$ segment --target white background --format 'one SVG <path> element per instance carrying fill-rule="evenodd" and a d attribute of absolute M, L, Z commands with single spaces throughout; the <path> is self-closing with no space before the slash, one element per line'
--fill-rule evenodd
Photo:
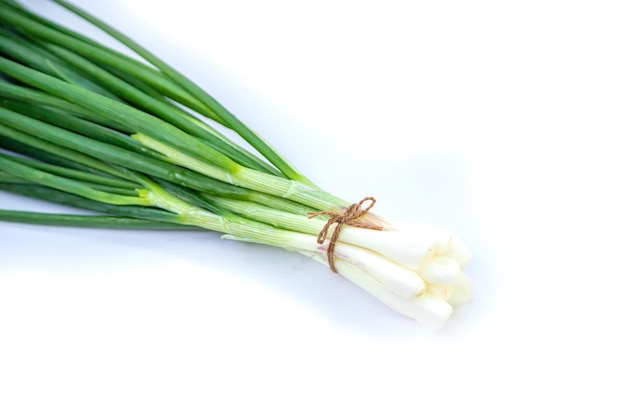
<path fill-rule="evenodd" d="M 393 219 L 436 223 L 459 234 L 475 254 L 467 270 L 476 286 L 473 302 L 457 310 L 445 328 L 432 332 L 400 316 L 322 266 L 281 250 L 220 240 L 213 233 L 101 231 L 0 224 L 0 416 L 317 415 L 565 415 L 576 411 L 583 415 L 624 415 L 624 329 L 625 255 L 624 150 L 626 102 L 625 17 L 619 1 L 350 2 L 224 1 L 217 2 L 124 0 L 80 3 L 183 71 L 274 144 L 319 185 L 352 201 L 371 194 L 378 199 L 377 211 Z M 0 207 L 53 211 L 59 208 L 0 193 Z M 66 22 L 77 22 L 46 1 L 30 1 L 35 9 Z"/>

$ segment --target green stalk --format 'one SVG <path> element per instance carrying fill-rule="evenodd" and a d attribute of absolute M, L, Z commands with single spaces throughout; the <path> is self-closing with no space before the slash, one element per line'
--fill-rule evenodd
<path fill-rule="evenodd" d="M 113 166 L 71 149 L 51 143 L 0 124 L 0 135 L 14 138 L 15 140 L 0 137 L 0 146 L 51 163 L 101 175 L 107 174 L 122 178 L 127 178 L 126 173 Z M 216 195 L 229 197 L 244 201 L 249 201 L 289 213 L 304 214 L 314 210 L 313 208 L 267 194 L 238 187 L 216 181 L 191 171 L 187 171 L 172 165 L 170 169 L 174 176 L 164 175 L 157 171 L 150 171 L 157 177 L 195 190 L 202 191 L 207 195 Z M 46 127 L 42 130 L 48 133 L 48 139 L 55 139 L 54 130 Z M 32 128 L 37 126 L 37 121 L 25 119 L 24 124 Z M 131 168 L 141 168 L 141 166 L 126 165 Z M 6 121 L 11 121 L 8 116 Z M 87 143 L 88 148 L 91 143 Z"/>
<path fill-rule="evenodd" d="M 251 191 L 247 199 L 238 199 L 235 197 L 230 197 L 242 201 L 247 201 L 252 202 L 281 211 L 281 212 L 304 215 L 315 210 L 308 206 L 268 194 Z"/>
<path fill-rule="evenodd" d="M 68 48 L 81 55 L 106 66 L 115 68 L 151 86 L 171 98 L 195 111 L 220 123 L 225 124 L 212 111 L 191 95 L 157 70 L 109 48 L 68 29 L 60 26 L 17 5 L 10 10 L 6 9 L 0 15 L 0 20 L 31 35 Z"/>
<path fill-rule="evenodd" d="M 82 182 L 51 174 L 31 167 L 26 164 L 15 161 L 5 155 L 0 154 L 0 169 L 5 172 L 25 179 L 38 184 L 68 192 L 98 201 L 110 204 L 125 205 L 134 205 L 147 206 L 152 204 L 144 190 L 137 190 L 136 196 L 126 196 L 103 192 L 86 185 Z"/>
<path fill-rule="evenodd" d="M 32 136 L 40 137 L 58 146 L 56 152 L 70 159 L 76 156 L 75 151 L 91 155 L 96 158 L 118 166 L 122 166 L 202 191 L 229 196 L 239 195 L 243 197 L 248 194 L 246 190 L 208 178 L 197 173 L 121 148 L 94 140 L 42 122 L 37 120 L 0 107 L 0 134 L 21 141 L 26 141 L 33 146 L 37 146 L 41 141 L 31 140 Z M 11 124 L 13 128 L 1 125 L 4 123 Z M 25 134 L 15 129 L 24 130 Z"/>
<path fill-rule="evenodd" d="M 58 46 L 46 43 L 45 47 L 64 60 L 77 68 L 103 86 L 128 102 L 132 103 L 139 108 L 143 109 L 168 122 L 187 133 L 203 139 L 207 144 L 238 163 L 244 166 L 268 173 L 281 175 L 278 171 L 249 152 L 231 142 L 223 136 L 213 134 L 210 129 L 201 127 L 198 122 L 194 123 L 191 116 L 172 104 L 154 98 L 107 71 L 85 59 L 79 55 Z"/>
<path fill-rule="evenodd" d="M 71 168 L 80 171 L 94 174 L 109 178 L 116 178 L 113 176 L 73 161 L 54 154 L 49 153 L 2 136 L 0 139 L 0 148 L 10 152 L 14 154 L 18 154 L 36 160 L 60 167 Z M 3 126 L 0 126 L 0 130 L 2 130 Z"/>
<path fill-rule="evenodd" d="M 16 130 L 0 123 L 0 146 L 9 149 L 16 149 L 24 152 L 24 148 L 18 145 L 17 147 L 13 146 L 13 142 L 24 145 L 27 147 L 35 150 L 35 157 L 42 154 L 51 156 L 56 159 L 61 158 L 66 166 L 70 166 L 64 161 L 70 161 L 73 168 L 82 167 L 88 167 L 94 172 L 105 173 L 118 178 L 127 178 L 122 171 L 100 160 L 84 154 L 75 150 L 52 143 L 46 141 L 25 133 Z M 3 110 L 0 106 L 0 116 L 3 116 Z M 26 152 L 31 153 L 27 148 Z M 8 116 L 5 121 L 9 121 Z"/>
<path fill-rule="evenodd" d="M 189 203 L 168 192 L 157 184 L 145 177 L 142 182 L 146 189 L 146 197 L 153 206 L 169 211 L 178 215 L 181 224 L 196 226 L 230 235 L 235 239 L 252 241 L 285 248 L 289 248 L 295 243 L 300 241 L 301 235 L 293 232 L 276 228 L 269 225 L 244 218 L 222 209 L 215 213 Z"/>
<path fill-rule="evenodd" d="M 143 133 L 138 133 L 131 136 L 145 146 L 166 155 L 170 160 L 178 165 L 186 167 L 194 171 L 215 179 L 252 190 L 263 192 L 321 210 L 333 210 L 342 207 L 348 207 L 347 203 L 320 189 L 293 180 L 289 180 L 269 175 L 241 166 L 234 172 L 228 172 L 220 168 L 205 162 L 201 159 L 180 152 L 176 149 Z"/>
<path fill-rule="evenodd" d="M 162 160 L 167 160 L 164 156 L 147 148 L 143 147 L 131 138 L 128 134 L 120 132 L 74 116 L 67 113 L 39 106 L 36 104 L 29 104 L 17 101 L 5 101 L 0 103 L 4 107 L 21 114 L 38 120 L 105 143 L 128 149 L 134 152 L 140 153 L 151 158 Z"/>
<path fill-rule="evenodd" d="M 80 106 L 46 93 L 26 87 L 16 85 L 9 82 L 0 77 L 0 97 L 18 101 L 31 105 L 35 104 L 41 106 L 43 106 L 67 113 L 85 120 L 128 134 L 133 133 L 132 131 L 109 118 L 104 117 L 97 114 Z"/>
<path fill-rule="evenodd" d="M 59 190 L 38 185 L 31 183 L 26 184 L 6 183 L 0 182 L 0 190 L 24 196 L 80 209 L 107 214 L 119 217 L 133 218 L 162 223 L 173 223 L 180 224 L 180 219 L 178 215 L 154 207 L 136 206 L 124 206 L 109 204 L 82 197 Z"/>
<path fill-rule="evenodd" d="M 1 155 L 5 158 L 28 166 L 35 169 L 86 183 L 114 188 L 121 190 L 132 191 L 134 194 L 134 189 L 137 188 L 137 184 L 129 181 L 125 181 L 120 179 L 107 177 L 91 173 L 73 169 L 29 159 L 20 158 L 9 155 Z"/>
<path fill-rule="evenodd" d="M 234 185 L 286 198 L 322 210 L 328 210 L 347 205 L 344 201 L 316 188 L 295 181 L 291 181 L 262 173 L 239 165 L 227 157 L 177 128 L 151 115 L 142 112 L 127 105 L 111 100 L 10 61 L 0 57 L 0 69 L 19 80 L 85 106 L 97 112 L 110 115 L 136 131 L 145 133 L 152 141 L 154 145 L 162 146 L 171 150 L 170 157 L 177 155 L 187 158 L 209 161 L 221 170 L 212 169 L 217 179 Z M 190 151 L 188 156 L 172 146 L 180 146 L 183 150 Z M 208 164 L 203 162 L 204 167 Z"/>
<path fill-rule="evenodd" d="M 54 214 L 7 210 L 0 210 L 0 221 L 51 226 L 79 227 L 90 228 L 120 229 L 145 230 L 201 230 L 196 227 L 170 223 L 166 223 L 137 219 L 111 216 L 91 215 Z"/>
<path fill-rule="evenodd" d="M 155 138 L 163 141 L 208 161 L 229 172 L 235 172 L 242 167 L 228 157 L 208 146 L 198 139 L 186 133 L 172 125 L 152 115 L 145 113 L 126 104 L 115 101 L 24 66 L 0 57 L 0 69 L 10 76 L 16 79 L 69 101 L 79 104 L 99 114 L 106 114 L 136 132 L 143 132 Z"/>
<path fill-rule="evenodd" d="M 53 0 L 57 3 L 98 27 L 151 63 L 171 79 L 207 106 L 224 121 L 226 125 L 230 127 L 265 157 L 284 174 L 287 178 L 311 185 L 313 184 L 302 174 L 283 156 L 266 141 L 237 118 L 210 95 L 197 85 L 176 70 L 125 35 L 90 14 L 71 4 L 62 0 Z"/>
<path fill-rule="evenodd" d="M 241 201 L 223 197 L 212 196 L 208 198 L 215 204 L 229 211 L 249 219 L 269 224 L 275 227 L 312 235 L 317 236 L 324 226 L 327 221 L 320 219 L 311 219 L 305 214 L 298 214 L 288 213 L 248 201 Z"/>
<path fill-rule="evenodd" d="M 21 184 L 25 184 L 29 183 L 28 181 L 22 178 L 0 171 L 0 186 L 2 183 Z"/>
<path fill-rule="evenodd" d="M 3 53 L 33 68 L 70 83 L 75 84 L 107 97 L 119 100 L 114 94 L 83 76 L 61 60 L 49 52 L 43 49 L 36 44 L 29 40 L 7 31 L 0 27 L 0 41 Z"/>

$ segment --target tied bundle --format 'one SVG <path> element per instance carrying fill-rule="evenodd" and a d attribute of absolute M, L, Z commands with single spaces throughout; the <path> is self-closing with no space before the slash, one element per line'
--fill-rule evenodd
<path fill-rule="evenodd" d="M 455 306 L 471 299 L 471 285 L 463 271 L 469 260 L 469 251 L 457 237 L 431 225 L 397 224 L 371 211 L 375 200 L 371 196 L 354 205 L 319 188 L 264 139 L 193 82 L 117 30 L 63 0 L 55 2 L 98 27 L 139 55 L 142 60 L 125 55 L 33 12 L 12 0 L 0 1 L 0 190 L 89 210 L 93 215 L 55 214 L 0 210 L 0 220 L 63 226 L 151 229 L 199 229 L 217 231 L 225 238 L 280 247 L 303 254 L 325 264 L 400 313 L 434 328 L 444 324 Z M 223 129 L 236 133 L 255 150 L 250 152 L 228 138 Z"/>

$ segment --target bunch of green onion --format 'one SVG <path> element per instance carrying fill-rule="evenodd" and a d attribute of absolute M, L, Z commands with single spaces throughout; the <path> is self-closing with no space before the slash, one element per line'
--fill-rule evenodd
<path fill-rule="evenodd" d="M 413 224 L 397 225 L 365 209 L 354 219 L 343 225 L 329 257 L 330 238 L 317 239 L 330 218 L 340 219 L 351 204 L 318 188 L 264 140 L 193 82 L 113 28 L 63 0 L 55 2 L 94 24 L 144 59 L 134 59 L 34 13 L 12 0 L 0 0 L 0 190 L 87 210 L 94 215 L 61 214 L 0 210 L 0 220 L 49 225 L 149 229 L 202 228 L 222 233 L 224 238 L 271 245 L 302 253 L 330 267 L 400 313 L 434 328 L 446 322 L 454 306 L 471 298 L 471 284 L 462 271 L 469 260 L 469 252 L 457 237 L 433 226 Z M 256 150 L 249 152 L 222 133 L 226 129 L 236 133 Z M 327 235 L 332 236 L 339 223 L 330 222 Z"/>

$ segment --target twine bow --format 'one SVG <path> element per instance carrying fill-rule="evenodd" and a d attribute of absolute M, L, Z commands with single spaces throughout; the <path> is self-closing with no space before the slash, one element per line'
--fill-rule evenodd
<path fill-rule="evenodd" d="M 317 243 L 322 244 L 326 241 L 330 227 L 334 224 L 336 224 L 327 249 L 327 257 L 330 268 L 333 272 L 338 273 L 334 263 L 334 254 L 335 248 L 341 229 L 345 225 L 376 230 L 382 230 L 382 227 L 361 222 L 357 220 L 369 212 L 376 202 L 376 199 L 372 197 L 365 197 L 358 203 L 350 205 L 341 215 L 334 212 L 324 211 L 309 213 L 309 219 L 322 215 L 327 215 L 331 216 L 318 235 L 317 239 Z M 370 200 L 370 204 L 365 207 L 362 206 Z"/>

